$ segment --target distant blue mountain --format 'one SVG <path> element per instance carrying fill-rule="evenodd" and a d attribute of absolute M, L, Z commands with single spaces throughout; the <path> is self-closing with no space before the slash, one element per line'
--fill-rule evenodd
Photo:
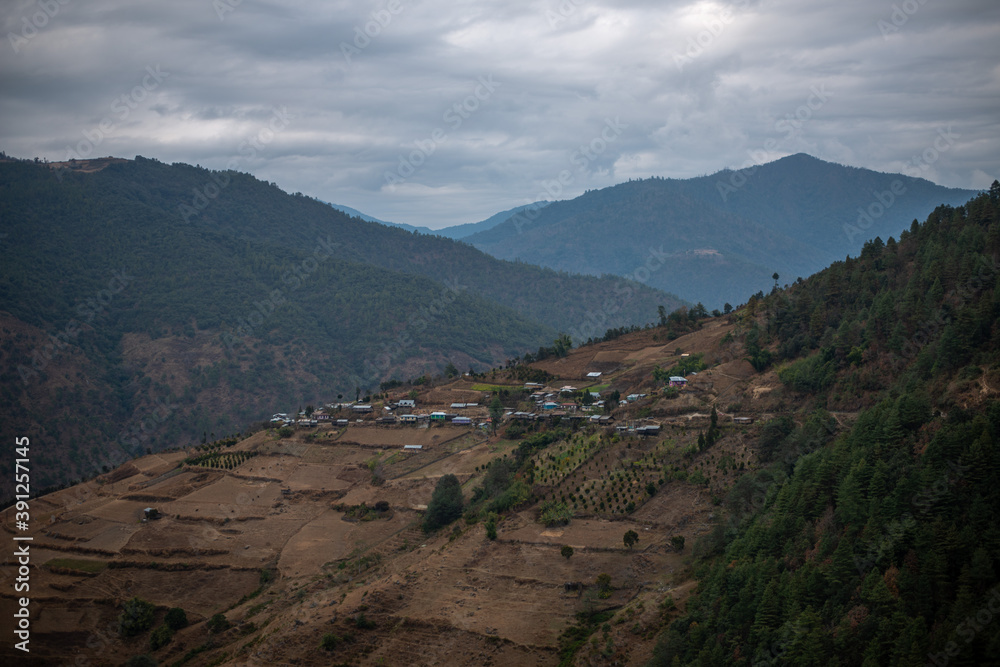
<path fill-rule="evenodd" d="M 538 201 L 533 203 L 517 207 L 500 212 L 480 222 L 463 224 L 449 227 L 438 230 L 432 233 L 458 240 L 479 232 L 487 231 L 520 213 L 530 209 L 539 210 L 548 205 L 549 201 Z"/>
<path fill-rule="evenodd" d="M 347 206 L 326 202 L 332 207 L 354 217 L 367 221 L 401 228 L 411 232 L 416 231 L 423 234 L 436 235 L 458 240 L 479 232 L 487 231 L 526 210 L 533 209 L 539 210 L 548 205 L 548 201 L 539 201 L 533 203 L 509 209 L 498 213 L 482 221 L 457 225 L 436 230 L 425 227 L 387 221 L 379 219 Z"/>
<path fill-rule="evenodd" d="M 520 261 L 575 273 L 645 277 L 648 285 L 712 307 L 745 302 L 752 293 L 771 289 L 775 272 L 783 283 L 807 276 L 848 255 L 858 256 L 867 239 L 896 237 L 916 219 L 923 219 L 940 204 L 959 206 L 975 195 L 976 191 L 943 187 L 924 179 L 833 164 L 805 154 L 795 154 L 767 164 L 685 180 L 656 178 L 628 182 L 586 193 L 574 199 L 552 203 L 533 216 L 520 216 L 461 240 L 498 258 Z"/>
<path fill-rule="evenodd" d="M 386 221 L 368 215 L 356 209 L 346 206 L 327 202 L 330 206 L 351 216 L 360 218 L 365 221 L 378 223 L 384 225 L 398 227 L 411 231 L 417 231 L 424 234 L 441 234 L 426 227 L 418 227 L 403 223 L 398 223 Z"/>

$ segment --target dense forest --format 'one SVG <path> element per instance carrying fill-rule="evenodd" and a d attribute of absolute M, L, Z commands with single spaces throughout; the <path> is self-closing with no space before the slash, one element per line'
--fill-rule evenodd
<path fill-rule="evenodd" d="M 858 258 L 836 263 L 814 277 L 750 302 L 739 314 L 748 355 L 813 405 L 807 413 L 772 420 L 760 431 L 758 469 L 739 479 L 724 502 L 726 518 L 695 546 L 698 591 L 659 640 L 653 664 L 742 665 L 972 665 L 995 664 L 1000 654 L 1000 528 L 995 520 L 1000 507 L 1000 404 L 997 383 L 1000 373 L 1000 182 L 958 208 L 944 205 L 895 239 L 868 241 Z M 859 410 L 851 428 L 837 436 L 837 417 Z"/>
<path fill-rule="evenodd" d="M 498 257 L 521 260 L 554 268 L 594 274 L 640 275 L 651 285 L 683 296 L 686 300 L 721 309 L 724 302 L 744 303 L 752 293 L 771 288 L 775 271 L 787 283 L 809 275 L 848 255 L 857 256 L 866 239 L 900 234 L 914 218 L 924 219 L 939 203 L 957 205 L 967 201 L 974 191 L 945 188 L 920 178 L 848 167 L 797 154 L 763 165 L 688 179 L 648 178 L 591 191 L 572 200 L 556 202 L 533 214 L 523 213 L 491 229 L 462 239 Z"/>

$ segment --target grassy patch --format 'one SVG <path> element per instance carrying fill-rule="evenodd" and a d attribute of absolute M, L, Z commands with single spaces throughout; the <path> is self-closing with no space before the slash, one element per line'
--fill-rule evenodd
<path fill-rule="evenodd" d="M 522 389 L 522 385 L 501 385 L 495 384 L 477 383 L 472 386 L 472 390 L 485 392 L 489 391 L 512 390 L 518 390 Z"/>

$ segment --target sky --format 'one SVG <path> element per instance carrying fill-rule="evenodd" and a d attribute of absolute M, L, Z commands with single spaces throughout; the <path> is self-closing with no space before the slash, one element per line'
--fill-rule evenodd
<path fill-rule="evenodd" d="M 499 211 L 541 199 L 564 199 L 631 179 L 651 177 L 687 178 L 770 161 L 801 152 L 842 164 L 918 176 L 952 187 L 987 188 L 1000 174 L 1000 4 L 994 0 L 737 0 L 733 2 L 554 0 L 500 3 L 478 0 L 268 1 L 262 0 L 6 0 L 0 8 L 5 43 L 0 46 L 0 150 L 21 158 L 145 157 L 251 173 L 284 189 L 358 209 L 379 219 L 435 228 L 482 220 Z"/>

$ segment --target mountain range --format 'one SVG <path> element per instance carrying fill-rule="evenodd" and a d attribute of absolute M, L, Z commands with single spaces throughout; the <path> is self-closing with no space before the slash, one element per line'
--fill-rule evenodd
<path fill-rule="evenodd" d="M 579 273 L 648 277 L 648 284 L 713 308 L 744 303 L 751 294 L 774 287 L 773 273 L 786 283 L 807 276 L 848 255 L 856 256 L 866 239 L 895 237 L 915 219 L 923 219 L 939 204 L 958 205 L 969 199 L 976 191 L 943 187 L 921 178 L 837 165 L 801 153 L 769 163 L 690 179 L 649 178 L 591 191 L 574 199 L 552 203 L 535 214 L 521 213 L 490 229 L 462 239 L 491 255 Z"/>
<path fill-rule="evenodd" d="M 797 665 L 801 666 L 995 664 L 1000 634 L 993 631 L 1000 588 L 1000 329 L 1000 182 L 959 207 L 941 206 L 893 238 L 866 240 L 858 253 L 787 287 L 754 297 L 731 313 L 708 316 L 677 310 L 657 325 L 472 376 L 404 382 L 375 397 L 372 413 L 334 406 L 323 423 L 268 428 L 138 457 L 84 483 L 30 500 L 30 523 L 11 506 L 1 516 L 6 530 L 31 539 L 31 599 L 0 595 L 0 613 L 30 617 L 31 654 L 0 644 L 0 660 L 30 666 L 66 663 L 148 665 L 342 664 L 569 665 Z M 425 420 L 376 421 L 404 399 Z M 19 575 L 11 555 L 0 572 L 11 583 Z M 50 443 L 32 433 L 31 454 Z"/>
<path fill-rule="evenodd" d="M 482 370 L 553 342 L 560 330 L 584 339 L 612 328 L 653 321 L 661 305 L 672 311 L 684 302 L 655 289 L 615 277 L 580 276 L 493 258 L 461 242 L 361 221 L 301 194 L 287 194 L 274 185 L 237 172 L 216 172 L 181 164 L 170 165 L 139 157 L 134 160 L 106 159 L 49 165 L 15 160 L 0 161 L 0 230 L 4 260 L 0 266 L 0 372 L 5 438 L 19 429 L 34 430 L 51 443 L 35 482 L 44 485 L 65 482 L 145 450 L 238 429 L 252 420 L 342 394 L 355 398 L 378 391 L 382 382 L 439 373 L 446 367 Z"/>

